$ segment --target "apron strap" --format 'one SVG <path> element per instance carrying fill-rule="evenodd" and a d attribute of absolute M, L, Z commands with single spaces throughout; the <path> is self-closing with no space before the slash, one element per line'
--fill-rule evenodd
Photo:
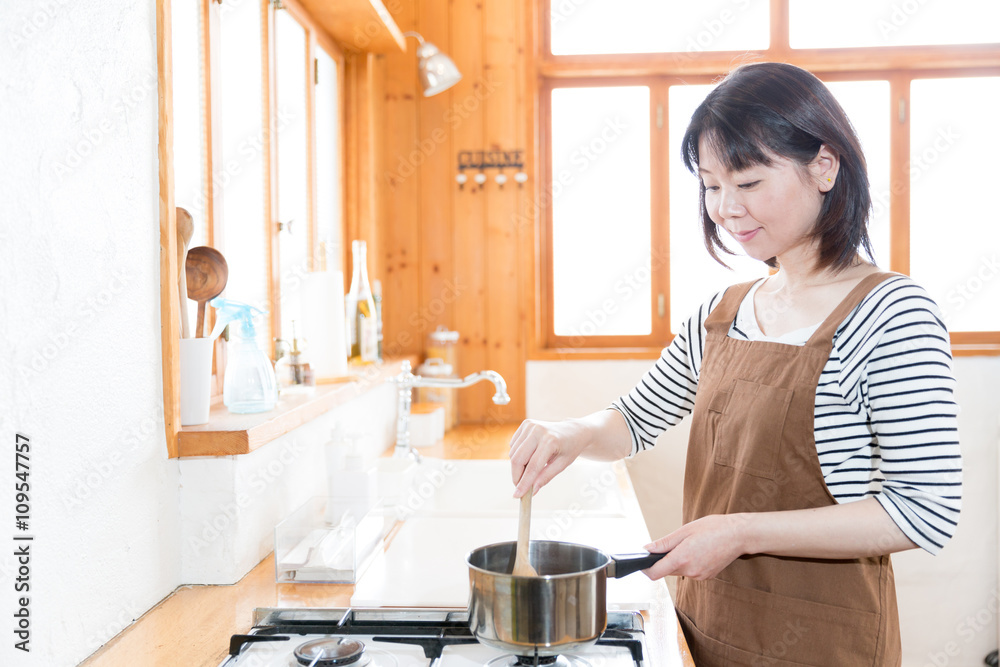
<path fill-rule="evenodd" d="M 761 279 L 734 285 L 727 288 L 719 304 L 712 311 L 706 319 L 704 325 L 708 334 L 720 330 L 723 336 L 728 335 L 730 328 L 734 321 L 740 306 L 745 297 L 754 284 Z"/>
<path fill-rule="evenodd" d="M 889 272 L 877 272 L 864 277 L 822 323 L 807 341 L 806 346 L 816 348 L 830 345 L 837 330 L 850 313 L 854 310 L 875 287 L 890 278 L 899 276 L 900 274 Z"/>

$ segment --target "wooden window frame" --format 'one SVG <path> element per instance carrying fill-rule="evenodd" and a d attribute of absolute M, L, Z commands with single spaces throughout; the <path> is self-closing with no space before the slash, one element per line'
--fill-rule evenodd
<path fill-rule="evenodd" d="M 654 183 L 651 205 L 653 232 L 651 244 L 654 257 L 663 252 L 663 273 L 653 276 L 653 333 L 648 336 L 555 336 L 553 326 L 552 234 L 552 206 L 543 206 L 538 219 L 537 299 L 529 359 L 600 358 L 655 358 L 674 335 L 670 332 L 669 219 L 669 188 L 655 183 L 667 184 L 671 157 L 669 153 L 667 95 L 670 86 L 716 81 L 737 63 L 769 60 L 795 64 L 812 72 L 825 81 L 888 80 L 894 120 L 890 126 L 890 270 L 909 274 L 910 179 L 906 168 L 910 159 L 909 133 L 910 82 L 915 79 L 983 76 L 1000 77 L 1000 44 L 822 49 L 792 49 L 789 45 L 789 0 L 770 0 L 770 43 L 767 49 L 743 52 L 704 52 L 554 56 L 551 51 L 550 4 L 558 0 L 537 0 L 534 73 L 537 84 L 538 189 L 543 191 L 552 181 L 551 147 L 548 132 L 551 122 L 551 89 L 558 87 L 622 84 L 631 81 L 649 82 L 651 104 L 663 104 L 663 125 L 658 130 L 651 116 L 652 167 Z M 952 350 L 955 355 L 1000 355 L 1000 331 L 951 332 Z M 664 294 L 665 312 L 659 316 L 655 307 L 658 294 Z M 897 104 L 906 110 L 900 121 Z"/>
<path fill-rule="evenodd" d="M 264 209 L 265 271 L 268 279 L 269 315 L 273 359 L 275 354 L 274 340 L 281 336 L 280 315 L 280 275 L 277 201 L 277 102 L 275 92 L 275 11 L 286 11 L 304 28 L 306 39 L 306 51 L 303 66 L 306 71 L 307 199 L 308 271 L 325 269 L 325 252 L 317 252 L 315 75 L 317 49 L 323 49 L 337 65 L 339 130 L 340 188 L 344 190 L 345 141 L 344 88 L 345 54 L 334 39 L 316 22 L 297 0 L 256 0 L 261 13 L 262 85 L 262 145 Z M 180 317 L 177 293 L 176 216 L 174 190 L 171 0 L 156 0 L 158 91 L 158 126 L 160 251 L 161 351 L 165 433 L 169 458 L 179 456 L 178 435 L 180 431 L 179 346 L 177 335 Z M 213 6 L 220 0 L 199 0 L 203 78 L 203 126 L 205 130 L 205 149 L 202 156 L 206 202 L 206 243 L 224 251 L 221 199 L 213 189 L 213 167 L 221 162 L 221 145 L 217 128 L 218 86 L 220 62 L 219 17 Z M 341 220 L 345 219 L 345 198 L 341 195 Z M 221 376 L 224 366 L 219 362 L 215 375 Z M 216 394 L 221 393 L 222 382 L 216 381 Z"/>

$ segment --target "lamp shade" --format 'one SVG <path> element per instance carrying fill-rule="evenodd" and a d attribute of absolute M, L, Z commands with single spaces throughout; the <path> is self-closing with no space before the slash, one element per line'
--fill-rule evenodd
<path fill-rule="evenodd" d="M 424 41 L 420 35 L 409 31 L 406 35 L 416 37 L 420 42 L 417 50 L 419 77 L 424 96 L 428 97 L 448 89 L 461 80 L 462 76 L 453 61 L 446 55 L 440 52 L 436 46 L 429 42 Z"/>

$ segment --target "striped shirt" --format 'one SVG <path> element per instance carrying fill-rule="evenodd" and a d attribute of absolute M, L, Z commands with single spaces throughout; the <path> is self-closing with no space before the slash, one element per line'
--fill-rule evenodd
<path fill-rule="evenodd" d="M 895 276 L 875 287 L 837 329 L 830 358 L 823 369 L 816 391 L 815 422 L 816 446 L 826 485 L 839 504 L 874 496 L 902 531 L 917 545 L 935 555 L 955 531 L 961 505 L 962 466 L 957 427 L 958 407 L 954 399 L 955 382 L 948 335 L 937 305 L 920 286 L 906 276 Z M 684 326 L 637 386 L 610 406 L 623 414 L 632 436 L 633 454 L 653 446 L 657 436 L 692 411 L 704 352 L 706 317 L 721 300 L 721 292 L 704 304 Z M 748 339 L 747 333 L 734 326 L 730 330 L 729 337 Z"/>

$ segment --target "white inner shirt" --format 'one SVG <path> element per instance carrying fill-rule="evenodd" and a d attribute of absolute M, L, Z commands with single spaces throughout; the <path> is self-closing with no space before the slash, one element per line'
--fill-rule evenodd
<path fill-rule="evenodd" d="M 755 311 L 754 296 L 757 290 L 763 283 L 763 279 L 756 282 L 749 291 L 741 303 L 733 326 L 743 333 L 743 336 L 752 341 L 767 341 L 799 346 L 803 346 L 822 323 L 816 324 L 791 331 L 776 337 L 768 336 L 763 333 L 759 326 Z M 734 335 L 731 327 L 730 337 L 739 337 Z"/>

